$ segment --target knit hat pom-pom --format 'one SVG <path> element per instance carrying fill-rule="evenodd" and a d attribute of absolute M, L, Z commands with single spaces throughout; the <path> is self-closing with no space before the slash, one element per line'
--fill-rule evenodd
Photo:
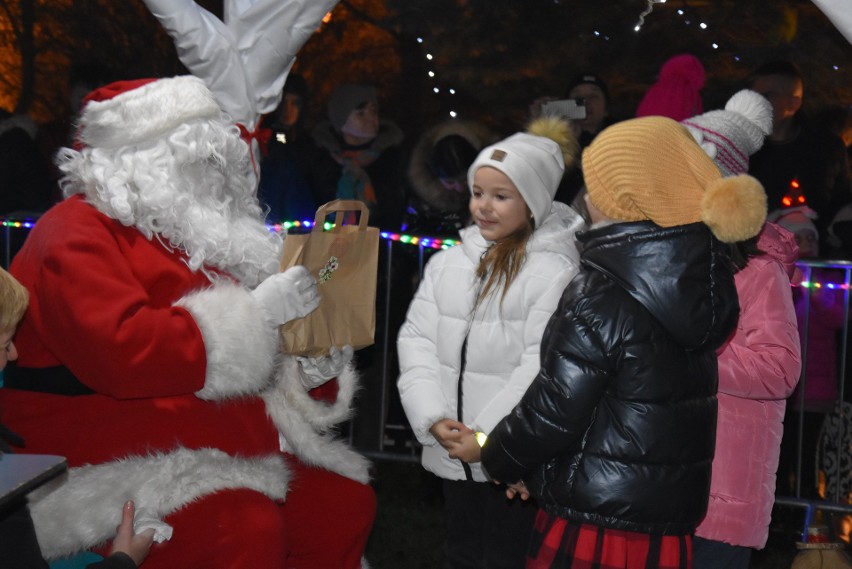
<path fill-rule="evenodd" d="M 547 138 L 557 143 L 561 149 L 566 170 L 572 166 L 577 158 L 579 150 L 579 144 L 568 122 L 558 117 L 550 116 L 543 116 L 530 122 L 527 127 L 526 132 L 530 134 Z"/>
<path fill-rule="evenodd" d="M 701 202 L 701 219 L 719 240 L 726 243 L 733 243 L 746 240 L 758 234 L 763 226 L 767 213 L 767 198 L 763 187 L 757 179 L 747 175 L 739 175 L 715 180 L 708 185 Z"/>
<path fill-rule="evenodd" d="M 750 90 L 744 89 L 734 94 L 726 104 L 725 110 L 738 113 L 744 117 L 764 135 L 771 135 L 773 124 L 773 110 L 770 102 L 760 94 Z M 756 140 L 752 140 L 752 144 L 759 148 L 763 143 L 762 137 Z"/>

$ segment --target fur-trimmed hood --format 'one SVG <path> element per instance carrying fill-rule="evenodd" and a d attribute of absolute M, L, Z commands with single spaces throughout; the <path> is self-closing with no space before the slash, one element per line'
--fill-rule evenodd
<path fill-rule="evenodd" d="M 458 135 L 468 141 L 477 152 L 498 140 L 498 136 L 484 125 L 470 121 L 453 121 L 441 122 L 424 133 L 418 141 L 412 153 L 407 174 L 412 190 L 428 208 L 438 211 L 459 211 L 465 209 L 470 197 L 469 192 L 460 193 L 446 189 L 429 167 L 429 157 L 436 142 L 449 135 Z"/>

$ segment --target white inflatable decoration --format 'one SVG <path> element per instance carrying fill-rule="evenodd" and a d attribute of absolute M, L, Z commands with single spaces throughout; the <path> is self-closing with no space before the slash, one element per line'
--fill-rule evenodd
<path fill-rule="evenodd" d="M 851 44 L 852 42 L 852 1 L 848 0 L 812 0 Z"/>
<path fill-rule="evenodd" d="M 337 4 L 338 0 L 224 0 L 224 22 L 191 0 L 142 0 L 175 42 L 178 57 L 191 73 L 205 82 L 220 106 L 243 130 L 244 136 L 251 145 L 254 165 L 259 161 L 259 146 L 255 138 L 261 116 L 275 109 L 281 99 L 283 86 L 299 50 L 317 29 L 325 15 Z"/>

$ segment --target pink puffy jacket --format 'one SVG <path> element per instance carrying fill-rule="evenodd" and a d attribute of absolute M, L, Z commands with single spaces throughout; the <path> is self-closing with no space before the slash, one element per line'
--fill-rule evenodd
<path fill-rule="evenodd" d="M 768 222 L 759 236 L 758 246 L 765 254 L 752 258 L 746 267 L 735 275 L 741 311 L 736 332 L 719 352 L 719 382 L 717 436 L 708 513 L 695 532 L 698 536 L 735 545 L 762 549 L 766 542 L 775 492 L 775 485 L 786 400 L 794 390 L 801 371 L 801 354 L 799 336 L 790 283 L 798 250 L 793 234 Z"/>

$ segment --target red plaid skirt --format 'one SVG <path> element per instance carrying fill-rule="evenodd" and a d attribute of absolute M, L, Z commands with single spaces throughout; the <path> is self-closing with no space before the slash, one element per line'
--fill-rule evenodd
<path fill-rule="evenodd" d="M 525 569 L 692 569 L 692 545 L 691 536 L 663 536 L 605 528 L 589 524 L 577 524 L 548 514 L 543 510 L 539 510 L 536 520 L 534 532 Z"/>

